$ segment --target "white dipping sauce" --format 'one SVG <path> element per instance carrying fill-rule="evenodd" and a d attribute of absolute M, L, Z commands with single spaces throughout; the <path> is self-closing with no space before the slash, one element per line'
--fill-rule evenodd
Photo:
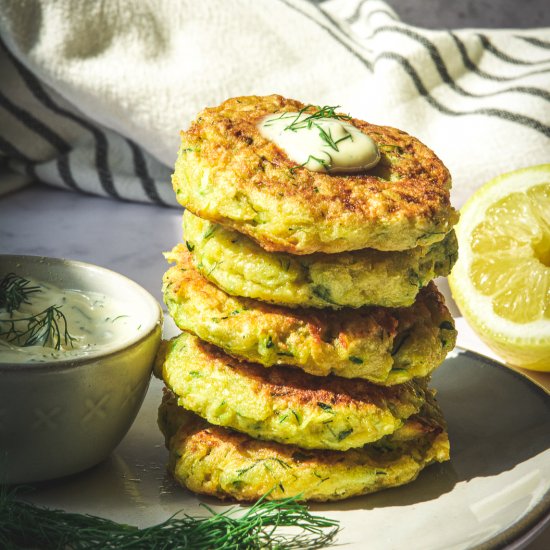
<path fill-rule="evenodd" d="M 336 173 L 356 173 L 365 171 L 375 166 L 380 159 L 380 153 L 374 140 L 352 125 L 337 117 L 317 118 L 308 113 L 291 112 L 266 116 L 259 124 L 260 133 L 266 138 L 273 142 L 286 152 L 289 158 L 310 171 Z"/>
<path fill-rule="evenodd" d="M 22 346 L 20 342 L 7 342 L 10 337 L 7 333 L 10 323 L 0 322 L 0 363 L 28 363 L 67 359 L 98 354 L 115 345 L 130 340 L 140 329 L 140 324 L 130 305 L 96 292 L 86 292 L 70 289 L 62 289 L 47 283 L 27 278 L 33 286 L 38 286 L 40 290 L 29 295 L 27 299 L 29 303 L 23 303 L 10 314 L 5 308 L 0 308 L 0 321 L 15 321 L 15 328 L 19 333 L 26 330 L 29 321 L 21 320 L 39 314 L 51 306 L 58 306 L 66 319 L 66 326 L 71 338 L 66 341 L 64 336 L 65 324 L 62 319 L 56 319 L 61 335 L 59 349 L 55 349 L 55 343 L 50 340 L 44 345 Z"/>

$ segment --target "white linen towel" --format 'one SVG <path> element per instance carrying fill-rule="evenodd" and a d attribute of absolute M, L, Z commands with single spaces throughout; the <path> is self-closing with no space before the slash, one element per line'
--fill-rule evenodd
<path fill-rule="evenodd" d="M 141 2 L 81 0 L 35 0 L 31 2 L 0 1 L 0 179 L 6 191 L 33 180 L 64 188 L 123 199 L 176 205 L 169 179 L 178 147 L 180 129 L 185 128 L 201 108 L 218 104 L 229 96 L 276 93 L 319 105 L 341 105 L 341 110 L 374 123 L 395 126 L 413 134 L 435 150 L 454 175 L 453 203 L 459 207 L 473 190 L 492 177 L 507 170 L 550 161 L 550 29 L 429 31 L 404 24 L 387 4 L 378 0 L 334 0 L 311 2 L 304 0 L 145 0 Z"/>

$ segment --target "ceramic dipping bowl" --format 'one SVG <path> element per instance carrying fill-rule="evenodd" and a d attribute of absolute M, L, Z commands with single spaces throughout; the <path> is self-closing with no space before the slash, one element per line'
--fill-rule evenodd
<path fill-rule="evenodd" d="M 0 255 L 0 280 L 9 273 L 51 284 L 62 289 L 75 289 L 83 293 L 101 293 L 128 306 L 136 320 L 135 330 L 92 354 L 38 362 L 13 362 L 4 348 L 0 347 L 0 484 L 13 484 L 37 482 L 77 473 L 99 463 L 111 453 L 122 439 L 135 419 L 148 387 L 155 355 L 160 342 L 162 327 L 162 311 L 157 301 L 143 288 L 128 278 L 107 269 L 77 261 L 32 256 Z"/>

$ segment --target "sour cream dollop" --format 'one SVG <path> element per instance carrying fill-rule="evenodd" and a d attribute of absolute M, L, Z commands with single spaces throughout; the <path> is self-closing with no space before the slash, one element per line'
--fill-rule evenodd
<path fill-rule="evenodd" d="M 269 115 L 261 120 L 258 127 L 261 134 L 284 150 L 291 160 L 311 171 L 335 173 L 359 173 L 374 167 L 380 161 L 380 153 L 374 140 L 351 124 L 337 117 L 312 117 L 311 113 L 301 112 L 290 112 L 288 113 Z"/>

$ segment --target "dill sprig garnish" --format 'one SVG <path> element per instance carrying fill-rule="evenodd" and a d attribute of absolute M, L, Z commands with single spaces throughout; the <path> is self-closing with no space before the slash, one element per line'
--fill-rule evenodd
<path fill-rule="evenodd" d="M 290 173 L 293 174 L 295 173 L 296 169 L 306 166 L 311 160 L 318 162 L 326 170 L 328 170 L 332 161 L 332 157 L 327 153 L 324 153 L 328 156 L 328 160 L 320 158 L 310 154 L 307 160 L 301 164 L 290 168 Z"/>
<path fill-rule="evenodd" d="M 317 123 L 313 124 L 319 129 L 319 135 L 324 142 L 331 148 L 336 151 L 339 151 L 337 144 L 347 139 L 353 140 L 351 133 L 348 133 L 343 137 L 335 141 L 329 128 L 328 133 L 322 126 Z"/>
<path fill-rule="evenodd" d="M 16 273 L 7 273 L 0 282 L 0 308 L 5 309 L 11 314 L 15 310 L 16 310 L 24 303 L 29 303 L 28 298 L 32 293 L 40 292 L 40 287 L 31 285 L 31 281 L 15 274 Z"/>
<path fill-rule="evenodd" d="M 71 513 L 37 506 L 20 500 L 16 490 L 9 490 L 4 487 L 0 492 L 0 547 L 9 549 L 25 547 L 40 548 L 57 548 L 67 550 L 112 549 L 118 548 L 133 549 L 169 548 L 173 550 L 186 549 L 199 550 L 228 549 L 316 549 L 324 547 L 333 542 L 339 530 L 338 521 L 309 513 L 307 506 L 298 502 L 299 496 L 270 501 L 264 496 L 239 517 L 234 514 L 238 510 L 234 507 L 218 514 L 208 506 L 201 504 L 211 515 L 204 517 L 195 517 L 179 513 L 172 516 L 162 523 L 141 529 L 131 525 L 117 523 L 111 520 L 92 515 Z M 295 533 L 277 533 L 277 527 L 291 527 Z"/>
<path fill-rule="evenodd" d="M 60 351 L 62 343 L 71 345 L 75 339 L 69 334 L 66 317 L 59 306 L 53 305 L 36 314 L 20 317 L 14 317 L 13 312 L 19 309 L 23 303 L 30 304 L 29 295 L 41 291 L 41 287 L 37 285 L 32 285 L 31 281 L 14 273 L 8 273 L 0 282 L 0 308 L 5 309 L 10 315 L 10 319 L 0 319 L 0 337 L 7 342 L 21 347 L 36 346 L 48 346 Z"/>
<path fill-rule="evenodd" d="M 318 119 L 329 118 L 340 120 L 350 120 L 352 116 L 337 113 L 336 110 L 341 106 L 324 106 L 322 107 L 309 104 L 296 113 L 283 112 L 279 117 L 273 118 L 265 124 L 268 126 L 272 123 L 278 120 L 293 120 L 283 130 L 297 131 L 304 128 L 310 129 Z M 306 113 L 312 108 L 317 108 L 313 113 Z M 305 113 L 308 116 L 302 117 Z"/>
<path fill-rule="evenodd" d="M 51 347 L 56 350 L 60 350 L 63 343 L 73 345 L 74 338 L 70 335 L 67 325 L 67 320 L 64 314 L 61 310 L 61 306 L 52 305 L 40 312 L 30 316 L 5 319 L 0 319 L 0 337 L 7 342 L 21 347 L 36 346 Z"/>

